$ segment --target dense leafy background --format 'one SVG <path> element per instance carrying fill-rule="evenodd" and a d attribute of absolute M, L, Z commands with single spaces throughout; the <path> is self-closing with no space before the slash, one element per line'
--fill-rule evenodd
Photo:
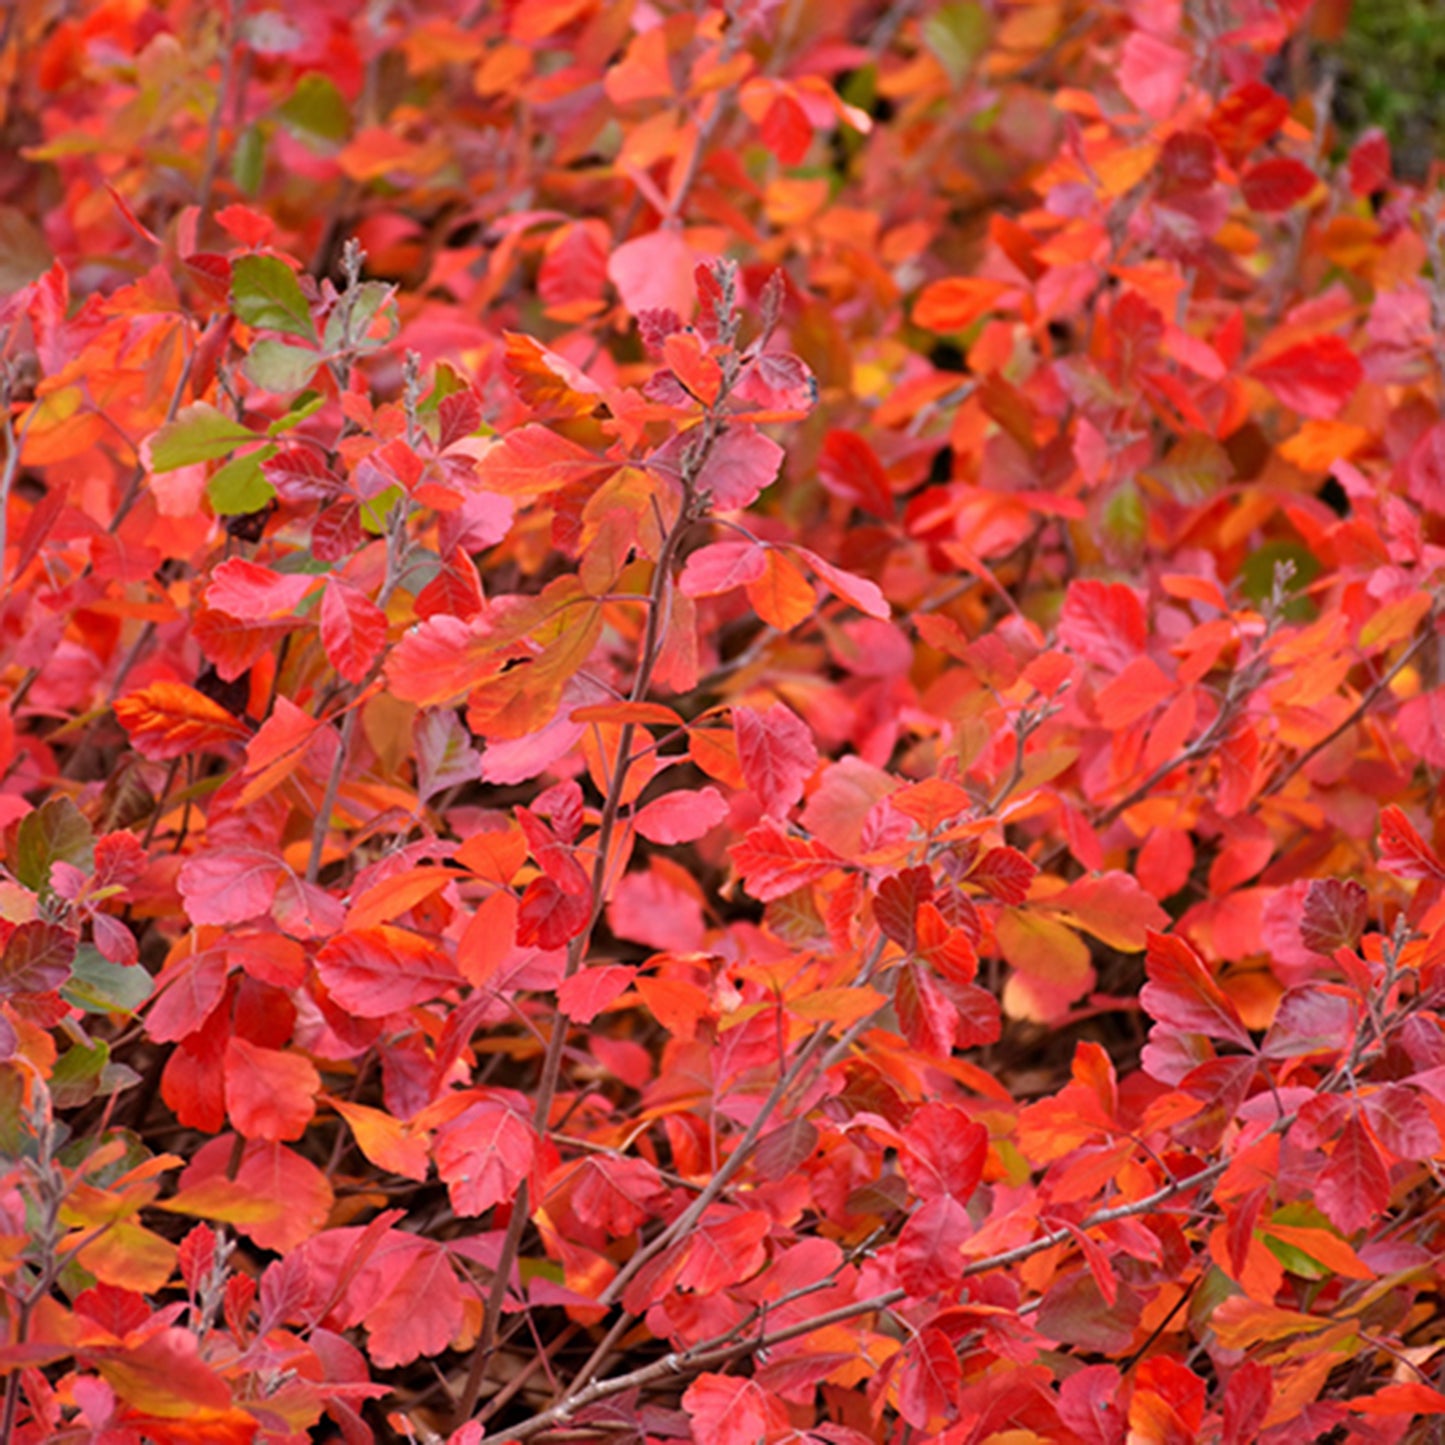
<path fill-rule="evenodd" d="M 565 1440 L 1090 1442 L 1425 1440 L 1444 1411 L 1440 1187 L 1445 1111 L 1442 565 L 1445 561 L 1445 238 L 1436 175 L 1417 148 L 1396 168 L 1365 30 L 1337 2 L 988 0 L 306 4 L 18 0 L 0 18 L 0 826 L 0 1439 L 23 1441 Z"/>

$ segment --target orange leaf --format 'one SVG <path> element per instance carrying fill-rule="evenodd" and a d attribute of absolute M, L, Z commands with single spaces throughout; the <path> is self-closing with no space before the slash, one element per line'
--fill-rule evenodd
<path fill-rule="evenodd" d="M 217 703 L 184 683 L 157 682 L 115 700 L 114 711 L 139 753 L 154 761 L 168 761 L 205 748 L 213 748 L 248 736 L 245 726 Z"/>
<path fill-rule="evenodd" d="M 339 1099 L 328 1099 L 332 1108 L 345 1119 L 365 1157 L 379 1168 L 412 1180 L 425 1181 L 429 1168 L 428 1144 L 426 1139 L 413 1133 L 408 1127 L 385 1111 Z"/>

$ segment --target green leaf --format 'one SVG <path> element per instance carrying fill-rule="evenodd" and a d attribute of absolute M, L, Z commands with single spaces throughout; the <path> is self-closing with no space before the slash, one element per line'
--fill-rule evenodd
<path fill-rule="evenodd" d="M 152 472 L 163 472 L 226 456 L 238 446 L 256 440 L 256 434 L 206 402 L 197 402 L 182 408 L 173 421 L 163 426 L 149 438 L 145 446 Z"/>
<path fill-rule="evenodd" d="M 56 861 L 64 861 L 89 874 L 94 865 L 94 833 L 88 820 L 67 796 L 51 797 L 39 808 L 22 819 L 17 830 L 13 871 L 18 881 L 42 897 L 49 894 L 51 868 Z"/>
<path fill-rule="evenodd" d="M 218 470 L 207 482 L 207 495 L 215 514 L 222 516 L 243 515 L 260 510 L 275 496 L 275 489 L 262 473 L 262 463 L 276 453 L 276 445 L 268 444 L 234 459 Z"/>
<path fill-rule="evenodd" d="M 435 413 L 445 397 L 467 389 L 468 382 L 449 364 L 443 361 L 437 363 L 433 376 L 433 386 L 420 403 L 418 409 L 421 414 L 426 415 Z"/>
<path fill-rule="evenodd" d="M 322 349 L 328 354 L 346 351 L 369 351 L 377 349 L 393 340 L 399 329 L 399 319 L 393 306 L 386 320 L 386 332 L 378 336 L 368 335 L 381 310 L 394 300 L 395 288 L 386 283 L 372 281 L 360 284 L 348 308 L 344 300 L 333 309 L 326 322 Z"/>
<path fill-rule="evenodd" d="M 232 297 L 235 316 L 249 326 L 284 332 L 314 342 L 316 335 L 308 303 L 292 270 L 278 258 L 269 256 L 248 255 L 237 258 L 233 266 Z"/>
<path fill-rule="evenodd" d="M 61 1056 L 54 1066 L 49 1081 L 52 1103 L 58 1109 L 72 1109 L 83 1105 L 94 1097 L 99 1087 L 101 1075 L 109 1059 L 109 1049 L 102 1040 L 88 1046 L 75 1044 Z"/>
<path fill-rule="evenodd" d="M 18 208 L 0 205 L 0 295 L 18 290 L 32 282 L 49 269 L 53 261 L 52 254 L 43 236 L 26 214 Z"/>
<path fill-rule="evenodd" d="M 1261 605 L 1272 596 L 1277 567 L 1284 563 L 1293 566 L 1293 571 L 1285 586 L 1286 599 L 1282 614 L 1288 621 L 1307 621 L 1317 614 L 1317 607 L 1303 592 L 1319 573 L 1321 563 L 1302 543 L 1281 539 L 1267 542 L 1246 557 L 1240 569 L 1241 590 L 1248 599 Z"/>
<path fill-rule="evenodd" d="M 301 424 L 321 409 L 325 404 L 325 397 L 318 392 L 306 391 L 292 400 L 286 412 L 268 425 L 266 434 L 271 437 L 279 436 Z"/>
<path fill-rule="evenodd" d="M 308 385 L 321 361 L 320 355 L 314 350 L 271 338 L 264 338 L 254 343 L 243 364 L 243 371 L 252 382 L 263 390 L 275 393 L 295 392 Z"/>
<path fill-rule="evenodd" d="M 1172 447 L 1164 460 L 1148 469 L 1149 473 L 1165 484 L 1179 501 L 1189 505 L 1200 503 L 1213 496 L 1235 476 L 1235 468 L 1227 452 L 1214 438 L 1202 433 L 1193 432 L 1185 435 Z"/>
<path fill-rule="evenodd" d="M 317 72 L 311 72 L 301 77 L 292 93 L 279 109 L 279 115 L 285 125 L 299 140 L 316 150 L 327 150 L 346 140 L 351 131 L 351 115 L 345 99 L 331 80 Z"/>
<path fill-rule="evenodd" d="M 1269 1234 L 1266 1227 L 1262 1242 L 1269 1251 L 1289 1273 L 1304 1279 L 1317 1280 L 1328 1278 L 1332 1275 L 1332 1271 L 1299 1248 Z"/>
<path fill-rule="evenodd" d="M 376 536 L 385 535 L 388 529 L 388 520 L 393 507 L 404 497 L 403 489 L 398 485 L 392 485 L 376 496 L 362 503 L 360 510 L 360 521 L 365 530 Z"/>
<path fill-rule="evenodd" d="M 250 198 L 259 194 L 265 171 L 266 138 L 260 127 L 251 124 L 242 132 L 236 143 L 232 159 L 232 178 L 240 190 Z"/>
<path fill-rule="evenodd" d="M 70 1003 L 88 1013 L 133 1015 L 153 992 L 153 979 L 144 967 L 115 964 L 107 960 L 92 945 L 80 946 L 73 962 L 71 978 L 62 986 L 61 995 Z"/>
<path fill-rule="evenodd" d="M 973 0 L 956 0 L 940 8 L 922 22 L 921 30 L 925 44 L 943 67 L 954 85 L 959 85 L 967 78 L 991 38 L 989 19 L 982 5 Z"/>

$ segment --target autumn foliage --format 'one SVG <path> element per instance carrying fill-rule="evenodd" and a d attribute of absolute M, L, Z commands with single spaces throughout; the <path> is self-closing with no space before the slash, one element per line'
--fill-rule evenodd
<path fill-rule="evenodd" d="M 1383 136 L 1339 134 L 1316 57 L 1346 7 L 1299 0 L 735 0 L 396 0 L 13 0 L 0 33 L 0 1442 L 633 1441 L 1136 1445 L 1425 1439 L 1445 1410 L 1445 802 L 1445 214 L 1438 188 L 1397 182 Z"/>

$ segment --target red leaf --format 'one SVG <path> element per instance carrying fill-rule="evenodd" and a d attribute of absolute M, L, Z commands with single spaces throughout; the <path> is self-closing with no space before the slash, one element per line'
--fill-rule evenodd
<path fill-rule="evenodd" d="M 1144 891 L 1137 880 L 1128 873 L 1112 871 L 1098 876 L 1082 878 L 1061 892 L 1051 895 L 1046 902 L 1049 909 L 1070 923 L 1121 951 L 1130 952 L 1145 948 L 1149 930 L 1163 931 L 1170 919 L 1164 909 Z"/>
<path fill-rule="evenodd" d="M 1396 877 L 1406 879 L 1445 879 L 1445 864 L 1419 834 L 1404 813 L 1397 806 L 1389 805 L 1381 812 L 1380 843 L 1381 866 Z"/>
<path fill-rule="evenodd" d="M 250 805 L 277 787 L 300 766 L 310 745 L 317 735 L 321 724 L 281 694 L 276 698 L 271 715 L 252 738 L 247 747 L 247 761 L 242 776 L 247 780 L 237 799 L 243 807 Z"/>
<path fill-rule="evenodd" d="M 1378 1148 L 1357 1113 L 1351 1113 L 1324 1168 L 1314 1180 L 1313 1200 L 1336 1227 L 1347 1236 L 1366 1227 L 1388 1207 L 1390 1196 L 1389 1175 Z"/>
<path fill-rule="evenodd" d="M 784 834 L 774 823 L 765 821 L 749 831 L 743 840 L 730 848 L 729 853 L 749 893 L 761 902 L 770 902 L 824 877 L 843 862 L 829 849 L 817 842 Z"/>
<path fill-rule="evenodd" d="M 446 614 L 437 614 L 409 628 L 393 647 L 387 659 L 385 673 L 390 693 L 399 699 L 425 707 L 451 703 L 503 669 L 506 654 L 499 648 L 488 616 L 484 612 L 468 621 Z"/>
<path fill-rule="evenodd" d="M 1397 1416 L 1416 1417 L 1445 1415 L 1445 1394 L 1418 1380 L 1403 1380 L 1379 1387 L 1368 1394 L 1349 1401 L 1348 1408 L 1357 1413 L 1375 1416 Z"/>
<path fill-rule="evenodd" d="M 905 1148 L 900 1161 L 903 1173 L 916 1195 L 924 1201 L 947 1196 L 965 1204 L 980 1181 L 988 1150 L 988 1131 L 957 1106 L 929 1103 L 917 1108 L 902 1135 Z"/>
<path fill-rule="evenodd" d="M 894 1262 L 899 1284 L 911 1297 L 924 1298 L 955 1286 L 962 1280 L 965 1262 L 960 1249 L 974 1232 L 963 1204 L 950 1195 L 940 1194 L 924 1201 L 909 1217 L 899 1235 Z"/>
<path fill-rule="evenodd" d="M 524 890 L 518 910 L 516 940 L 519 945 L 551 949 L 562 947 L 586 929 L 591 913 L 590 891 L 578 892 L 565 889 L 550 877 L 544 876 L 532 880 Z"/>
<path fill-rule="evenodd" d="M 801 798 L 804 786 L 817 767 L 819 759 L 817 749 L 807 725 L 783 704 L 773 704 L 764 713 L 736 705 L 731 711 L 740 767 L 748 786 L 758 799 L 767 815 L 780 819 Z"/>
<path fill-rule="evenodd" d="M 905 1348 L 903 1366 L 898 1375 L 898 1410 L 903 1419 L 917 1430 L 925 1431 L 936 1418 L 952 1418 L 957 1412 L 957 1398 L 962 1381 L 962 1370 L 956 1347 L 943 1331 L 927 1326 Z"/>
<path fill-rule="evenodd" d="M 1363 1098 L 1363 1108 L 1371 1129 L 1385 1148 L 1400 1158 L 1421 1161 L 1432 1158 L 1440 1148 L 1441 1139 L 1431 1111 L 1419 1094 L 1405 1084 L 1387 1083 Z"/>
<path fill-rule="evenodd" d="M 444 452 L 456 443 L 477 431 L 483 420 L 482 402 L 475 390 L 467 389 L 444 396 L 438 406 L 438 450 Z"/>
<path fill-rule="evenodd" d="M 729 1205 L 714 1205 L 708 1210 L 699 1226 L 642 1268 L 628 1286 L 623 1297 L 624 1307 L 638 1315 L 676 1289 L 686 1289 L 703 1296 L 715 1294 L 755 1273 L 767 1259 L 764 1242 L 771 1228 L 771 1218 L 762 1210 L 741 1210 Z"/>
<path fill-rule="evenodd" d="M 1377 128 L 1372 128 L 1361 135 L 1350 152 L 1348 163 L 1348 174 L 1351 193 L 1357 197 L 1364 197 L 1385 189 L 1390 183 L 1392 166 L 1389 142 L 1384 132 Z"/>
<path fill-rule="evenodd" d="M 728 1206 L 713 1206 L 691 1237 L 676 1276 L 676 1287 L 705 1296 L 714 1294 L 755 1274 L 767 1260 L 765 1241 L 772 1228 L 772 1218 L 764 1210 L 741 1210 Z"/>
<path fill-rule="evenodd" d="M 308 447 L 286 448 L 261 463 L 261 470 L 283 501 L 299 506 L 310 502 L 328 499 L 339 494 L 343 485 L 341 480 L 327 465 L 324 459 L 314 450 Z"/>
<path fill-rule="evenodd" d="M 1143 604 L 1135 590 L 1121 583 L 1107 583 L 1085 579 L 1072 582 L 1067 591 L 1058 628 L 1059 641 L 1085 659 L 1113 672 L 1119 672 L 1142 651 L 1147 640 L 1148 626 Z"/>
<path fill-rule="evenodd" d="M 885 470 L 870 444 L 856 432 L 834 428 L 826 436 L 818 460 L 818 475 L 826 490 L 885 520 L 891 520 L 894 513 L 894 500 Z"/>
<path fill-rule="evenodd" d="M 743 369 L 731 393 L 733 398 L 751 403 L 768 411 L 806 413 L 818 400 L 818 385 L 811 371 L 797 356 L 787 352 L 769 351 L 755 356 Z"/>
<path fill-rule="evenodd" d="M 968 882 L 976 884 L 1001 902 L 1014 907 L 1026 902 L 1034 878 L 1038 872 L 1037 866 L 1021 852 L 1010 847 L 999 847 L 988 850 L 966 876 Z"/>
<path fill-rule="evenodd" d="M 246 1144 L 233 1179 L 230 1175 L 234 1138 L 228 1134 L 203 1145 L 180 1177 L 178 1193 L 164 1204 L 168 1210 L 229 1223 L 262 1247 L 284 1253 L 293 1249 L 320 1230 L 335 1200 L 325 1174 L 283 1143 L 255 1140 Z"/>
<path fill-rule="evenodd" d="M 1260 147 L 1281 128 L 1289 114 L 1289 103 L 1284 97 L 1260 81 L 1248 81 L 1236 88 L 1219 103 L 1207 124 L 1208 131 L 1233 163 L 1237 164 Z"/>
<path fill-rule="evenodd" d="M 688 843 L 701 838 L 726 818 L 728 806 L 721 793 L 714 787 L 708 786 L 698 790 L 681 789 L 662 796 L 644 806 L 635 816 L 634 823 L 639 834 L 650 841 L 665 845 Z"/>
<path fill-rule="evenodd" d="M 300 1138 L 315 1112 L 315 1097 L 321 1086 L 320 1076 L 310 1061 L 295 1052 L 259 1047 L 235 1035 L 227 1041 L 224 1069 L 226 1110 L 238 1133 L 247 1138 L 290 1141 Z"/>
<path fill-rule="evenodd" d="M 328 660 L 344 680 L 357 685 L 363 681 L 377 661 L 385 644 L 387 632 L 387 619 L 382 610 L 359 590 L 334 575 L 327 582 L 320 604 L 320 635 Z"/>
<path fill-rule="evenodd" d="M 1146 1013 L 1166 1028 L 1226 1040 L 1253 1051 L 1253 1042 L 1231 999 L 1224 994 L 1192 947 L 1178 935 L 1150 932 L 1147 945 L 1146 970 L 1149 980 L 1141 990 L 1140 1001 Z"/>
<path fill-rule="evenodd" d="M 929 1058 L 949 1058 L 954 1046 L 957 1015 L 937 980 L 923 967 L 910 962 L 899 971 L 895 989 L 894 1004 L 902 1032 L 912 1047 Z"/>
<path fill-rule="evenodd" d="M 1231 1371 L 1225 1391 L 1223 1405 L 1223 1445 L 1254 1445 L 1273 1397 L 1273 1375 L 1269 1367 L 1255 1360 L 1246 1359 Z"/>
<path fill-rule="evenodd" d="M 584 1159 L 572 1184 L 570 1196 L 573 1210 L 584 1223 L 601 1228 L 614 1237 L 630 1234 L 653 1215 L 658 1205 L 665 1201 L 667 1192 L 655 1167 L 644 1159 L 599 1155 Z"/>
<path fill-rule="evenodd" d="M 1338 948 L 1354 949 L 1368 920 L 1369 895 L 1363 885 L 1353 880 L 1312 880 L 1306 893 L 1300 923 L 1300 936 L 1306 948 L 1324 955 L 1333 955 Z"/>
<path fill-rule="evenodd" d="M 1290 989 L 1280 1001 L 1262 1049 L 1264 1056 L 1270 1058 L 1298 1058 L 1317 1054 L 1338 1055 L 1347 1049 L 1360 1022 L 1358 1002 L 1351 992 L 1328 985 L 1309 984 Z"/>
<path fill-rule="evenodd" d="M 813 136 L 813 128 L 803 107 L 793 96 L 780 90 L 772 99 L 759 125 L 759 132 L 764 144 L 784 166 L 797 166 L 806 158 Z"/>
<path fill-rule="evenodd" d="M 731 540 L 705 546 L 690 554 L 679 580 L 679 587 L 687 595 L 694 597 L 718 595 L 762 578 L 766 565 L 766 550 L 750 540 Z"/>
<path fill-rule="evenodd" d="M 932 898 L 933 891 L 932 874 L 927 867 L 915 867 L 889 876 L 879 884 L 874 903 L 875 918 L 882 932 L 906 950 L 913 950 L 916 943 L 916 921 L 920 905 Z"/>
<path fill-rule="evenodd" d="M 719 511 L 739 510 L 750 505 L 764 489 L 776 479 L 785 456 L 782 447 L 751 425 L 734 425 L 715 442 L 697 478 L 697 489 L 710 495 L 713 508 Z"/>
<path fill-rule="evenodd" d="M 1265 213 L 1279 213 L 1287 210 L 1313 192 L 1319 183 L 1317 175 L 1299 160 L 1289 157 L 1272 157 L 1249 168 L 1241 178 L 1241 189 L 1247 204 L 1255 211 Z"/>
<path fill-rule="evenodd" d="M 1309 418 L 1327 420 L 1336 416 L 1352 396 L 1364 377 L 1363 367 L 1346 342 L 1338 336 L 1326 335 L 1292 346 L 1251 367 L 1250 374 L 1268 388 L 1283 405 Z"/>
<path fill-rule="evenodd" d="M 794 547 L 793 551 L 802 558 L 828 590 L 866 615 L 881 620 L 887 620 L 891 615 L 888 603 L 882 591 L 874 582 L 834 566 L 808 548 Z"/>
<path fill-rule="evenodd" d="M 462 982 L 451 961 L 437 946 L 415 933 L 387 924 L 340 933 L 323 945 L 316 955 L 316 969 L 332 998 L 341 1007 L 363 1018 L 380 1018 L 429 1000 Z"/>
<path fill-rule="evenodd" d="M 178 1249 L 178 1267 L 189 1292 L 194 1294 L 213 1267 L 216 1239 L 215 1232 L 203 1223 L 192 1228 L 182 1240 Z"/>
<path fill-rule="evenodd" d="M 477 567 L 465 552 L 455 549 L 436 573 L 417 595 L 414 606 L 416 614 L 421 620 L 443 613 L 467 620 L 479 613 L 486 604 Z"/>

